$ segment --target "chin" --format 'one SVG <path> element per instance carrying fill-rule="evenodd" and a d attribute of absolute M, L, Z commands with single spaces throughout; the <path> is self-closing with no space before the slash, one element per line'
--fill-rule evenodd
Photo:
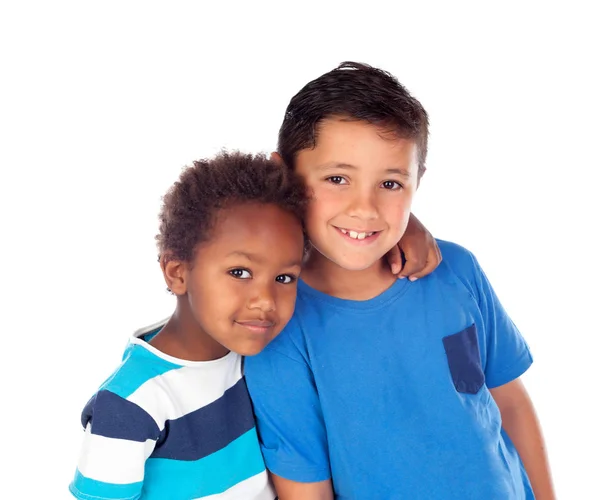
<path fill-rule="evenodd" d="M 363 258 L 352 258 L 344 257 L 336 258 L 330 258 L 330 260 L 343 269 L 349 271 L 362 271 L 366 270 L 379 263 L 381 259 L 381 257 L 367 259 Z"/>
<path fill-rule="evenodd" d="M 232 350 L 237 353 L 243 356 L 253 356 L 259 354 L 265 348 L 267 344 L 259 343 L 261 344 L 248 344 L 240 346 L 235 346 Z"/>

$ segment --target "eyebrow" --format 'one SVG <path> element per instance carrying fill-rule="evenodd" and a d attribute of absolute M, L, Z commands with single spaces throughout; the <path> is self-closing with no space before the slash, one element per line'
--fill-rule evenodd
<path fill-rule="evenodd" d="M 259 263 L 262 263 L 269 259 L 264 259 L 253 254 L 243 251 L 234 251 L 226 255 L 226 257 L 235 256 L 240 256 L 252 261 Z M 284 267 L 295 267 L 293 266 L 301 267 L 302 263 L 301 261 L 293 260 L 285 264 Z"/>
<path fill-rule="evenodd" d="M 316 167 L 317 170 L 322 171 L 330 170 L 334 169 L 351 170 L 356 170 L 359 168 L 354 165 L 346 163 L 329 163 Z M 397 174 L 404 177 L 408 178 L 412 177 L 409 171 L 405 169 L 392 167 L 385 169 L 385 173 L 390 174 Z"/>

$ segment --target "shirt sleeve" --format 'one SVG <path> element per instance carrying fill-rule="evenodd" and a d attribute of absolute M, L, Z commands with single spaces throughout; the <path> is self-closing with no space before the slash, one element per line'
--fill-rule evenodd
<path fill-rule="evenodd" d="M 307 359 L 306 353 L 292 341 L 293 334 L 301 334 L 297 323 L 291 323 L 263 352 L 255 356 L 246 358 L 245 369 L 247 384 L 253 404 L 263 455 L 268 469 L 273 473 L 284 478 L 299 482 L 316 482 L 330 479 L 330 471 L 327 440 L 322 411 L 313 375 Z"/>
<path fill-rule="evenodd" d="M 100 390 L 87 404 L 82 414 L 82 422 L 85 432 L 81 452 L 74 479 L 68 488 L 76 498 L 86 500 L 99 500 L 103 499 L 118 500 L 134 500 L 140 498 L 143 483 L 145 462 L 152 451 L 160 434 L 159 428 L 153 418 L 136 404 L 107 390 Z"/>
<path fill-rule="evenodd" d="M 485 328 L 485 339 L 486 359 L 484 369 L 487 388 L 495 388 L 510 382 L 522 375 L 531 365 L 533 360 L 530 350 L 525 340 L 509 316 L 500 302 L 487 277 L 475 257 L 471 254 L 474 264 L 476 293 Z"/>

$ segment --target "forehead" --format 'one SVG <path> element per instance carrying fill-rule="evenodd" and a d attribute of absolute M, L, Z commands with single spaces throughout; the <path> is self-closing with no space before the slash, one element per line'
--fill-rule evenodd
<path fill-rule="evenodd" d="M 304 238 L 301 223 L 296 216 L 273 204 L 249 203 L 244 203 L 221 209 L 217 214 L 211 236 L 204 247 L 210 247 L 222 255 L 232 252 L 265 253 L 267 258 L 277 260 L 282 254 L 288 261 L 298 256 L 301 260 L 304 246 Z"/>
<path fill-rule="evenodd" d="M 299 161 L 303 159 L 312 165 L 332 162 L 360 166 L 370 166 L 379 165 L 386 168 L 401 168 L 406 169 L 418 166 L 417 149 L 416 143 L 412 140 L 400 137 L 392 130 L 363 121 L 338 118 L 329 118 L 320 123 L 317 130 L 315 148 L 300 151 L 298 155 Z"/>

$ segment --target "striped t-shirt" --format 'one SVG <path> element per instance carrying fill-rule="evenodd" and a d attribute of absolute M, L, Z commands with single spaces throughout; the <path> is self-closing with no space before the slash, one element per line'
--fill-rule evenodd
<path fill-rule="evenodd" d="M 268 478 L 257 438 L 251 405 L 241 367 L 242 357 L 232 352 L 218 360 L 202 362 L 187 361 L 171 357 L 157 350 L 146 342 L 159 328 L 154 326 L 136 333 L 130 341 L 120 366 L 85 406 L 82 415 L 82 423 L 85 430 L 84 442 L 75 477 L 70 486 L 71 493 L 79 499 L 92 500 L 108 499 L 179 500 L 203 499 L 216 500 L 273 500 L 275 495 Z"/>

